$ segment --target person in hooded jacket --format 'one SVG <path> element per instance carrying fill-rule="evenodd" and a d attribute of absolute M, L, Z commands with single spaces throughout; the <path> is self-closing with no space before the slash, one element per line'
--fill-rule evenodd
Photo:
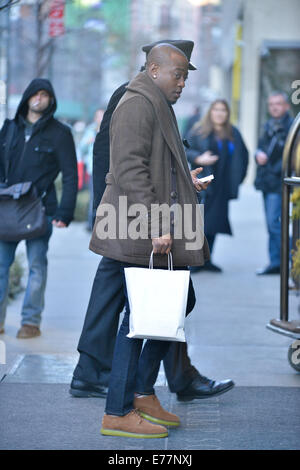
<path fill-rule="evenodd" d="M 0 182 L 8 186 L 30 180 L 35 186 L 39 195 L 46 193 L 43 202 L 48 222 L 47 232 L 43 236 L 26 241 L 26 251 L 29 267 L 29 276 L 22 309 L 22 316 L 21 327 L 17 334 L 17 338 L 32 338 L 40 335 L 41 316 L 44 306 L 44 297 L 47 274 L 47 253 L 49 240 L 52 233 L 53 226 L 60 228 L 67 227 L 72 220 L 76 202 L 77 186 L 77 162 L 74 142 L 70 129 L 53 117 L 57 107 L 56 97 L 51 83 L 47 79 L 35 78 L 25 90 L 13 120 L 6 119 L 0 132 Z M 4 327 L 9 285 L 9 271 L 14 259 L 18 242 L 10 242 L 0 241 L 0 332 L 4 334 Z M 57 200 L 54 182 L 60 171 L 62 175 L 62 197 L 59 205 Z M 7 172 L 5 161 L 6 157 L 9 163 Z M 9 151 L 5 152 L 5 145 L 9 145 Z M 10 133 L 12 136 L 8 142 Z"/>

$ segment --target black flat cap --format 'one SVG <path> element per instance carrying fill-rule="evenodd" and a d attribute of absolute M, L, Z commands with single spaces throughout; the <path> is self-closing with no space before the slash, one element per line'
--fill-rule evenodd
<path fill-rule="evenodd" d="M 165 39 L 167 40 L 162 40 L 154 42 L 148 45 L 143 46 L 142 49 L 147 55 L 153 47 L 159 44 L 166 43 L 166 44 L 170 44 L 176 47 L 182 51 L 186 56 L 189 61 L 189 67 L 187 67 L 191 70 L 197 70 L 197 69 L 190 61 L 190 59 L 194 45 L 194 42 L 190 40 L 173 40 Z"/>

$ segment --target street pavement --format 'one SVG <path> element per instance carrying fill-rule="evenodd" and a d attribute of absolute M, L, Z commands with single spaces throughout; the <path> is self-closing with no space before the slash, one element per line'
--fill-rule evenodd
<path fill-rule="evenodd" d="M 253 190 L 251 186 L 244 185 L 239 200 L 230 202 L 230 216 L 234 237 L 218 235 L 212 260 L 223 268 L 223 273 L 200 272 L 192 276 L 197 298 L 196 306 L 186 323 L 186 333 L 191 360 L 202 374 L 218 380 L 232 378 L 237 385 L 233 390 L 219 397 L 182 404 L 167 389 L 162 368 L 157 383 L 158 395 L 166 408 L 180 416 L 182 425 L 178 430 L 171 430 L 168 439 L 143 440 L 103 437 L 99 432 L 105 401 L 97 398 L 77 399 L 68 395 L 68 387 L 78 355 L 76 349 L 84 318 L 94 276 L 100 258 L 88 250 L 90 236 L 83 223 L 74 223 L 66 230 L 56 229 L 50 243 L 48 283 L 40 337 L 28 340 L 16 339 L 16 333 L 19 327 L 22 295 L 9 304 L 4 334 L 0 338 L 6 350 L 6 364 L 0 365 L 0 449 L 124 449 L 131 450 L 154 449 L 168 450 L 223 449 L 300 449 L 300 375 L 288 364 L 287 351 L 293 340 L 265 329 L 271 318 L 279 318 L 279 276 L 255 276 L 255 270 L 267 264 L 267 239 L 261 194 Z M 290 319 L 298 320 L 299 297 L 294 292 L 290 296 Z M 19 252 L 24 254 L 24 244 L 20 244 Z"/>

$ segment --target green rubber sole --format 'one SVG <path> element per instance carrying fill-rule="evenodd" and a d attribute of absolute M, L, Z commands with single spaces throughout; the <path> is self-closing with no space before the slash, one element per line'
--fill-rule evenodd
<path fill-rule="evenodd" d="M 168 436 L 168 432 L 155 434 L 141 434 L 133 433 L 117 430 L 105 429 L 101 428 L 101 431 L 100 431 L 102 435 L 111 436 L 127 437 L 136 438 L 146 439 L 155 438 L 164 438 Z"/>
<path fill-rule="evenodd" d="M 169 421 L 164 420 L 153 417 L 147 414 L 140 411 L 139 412 L 139 413 L 143 418 L 156 424 L 159 424 L 167 426 L 177 427 L 180 425 L 180 421 L 177 422 Z"/>

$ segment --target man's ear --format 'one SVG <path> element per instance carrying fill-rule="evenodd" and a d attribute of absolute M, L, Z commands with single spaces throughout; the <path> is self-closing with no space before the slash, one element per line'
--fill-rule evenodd
<path fill-rule="evenodd" d="M 149 73 L 152 79 L 153 78 L 155 80 L 157 78 L 159 67 L 157 64 L 153 63 L 151 63 L 148 70 L 149 70 Z"/>

